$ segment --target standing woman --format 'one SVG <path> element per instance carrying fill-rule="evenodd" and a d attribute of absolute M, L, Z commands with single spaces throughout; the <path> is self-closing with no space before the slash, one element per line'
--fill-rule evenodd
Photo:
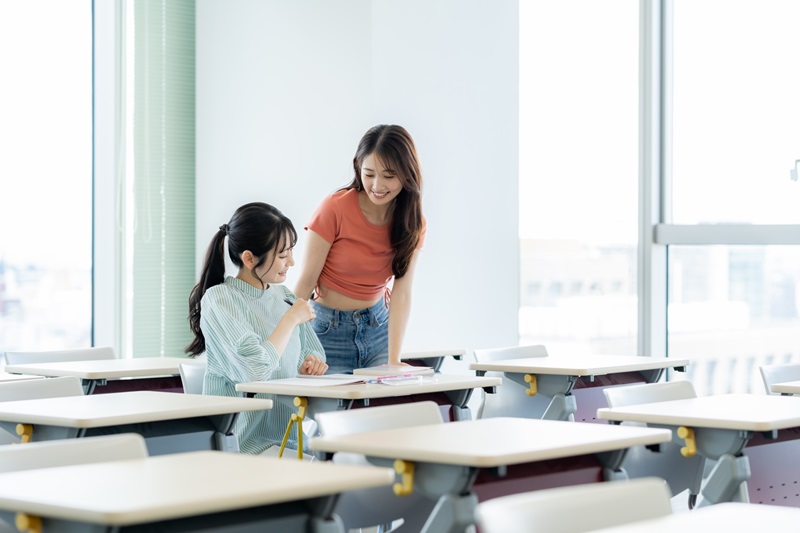
<path fill-rule="evenodd" d="M 425 234 L 425 223 L 421 206 L 421 190 L 422 180 L 417 153 L 412 137 L 403 127 L 395 125 L 379 125 L 370 129 L 360 141 L 353 161 L 354 177 L 350 184 L 325 198 L 314 213 L 307 227 L 308 233 L 305 262 L 296 289 L 298 295 L 307 299 L 315 295 L 312 304 L 316 313 L 313 327 L 324 347 L 331 373 L 350 372 L 354 369 L 384 364 L 401 365 L 400 354 L 410 312 L 414 271 Z"/>
<path fill-rule="evenodd" d="M 326 371 L 324 350 L 308 322 L 314 318 L 313 307 L 305 300 L 297 297 L 284 285 L 288 269 L 294 265 L 292 250 L 298 237 L 290 220 L 274 207 L 264 203 L 249 203 L 237 209 L 228 223 L 221 226 L 209 245 L 199 282 L 192 290 L 189 301 L 189 323 L 195 338 L 185 351 L 192 356 L 207 353 L 207 364 L 202 393 L 223 396 L 240 396 L 234 386 L 239 383 L 291 377 L 301 374 L 321 375 Z M 259 454 L 282 441 L 284 431 L 292 414 L 290 408 L 276 401 L 272 410 L 244 412 L 239 415 L 234 429 L 242 452 Z M 225 236 L 228 240 L 228 257 L 238 269 L 237 277 L 225 276 Z M 275 399 L 270 395 L 257 395 L 266 398 Z M 298 446 L 295 440 L 289 447 Z"/>

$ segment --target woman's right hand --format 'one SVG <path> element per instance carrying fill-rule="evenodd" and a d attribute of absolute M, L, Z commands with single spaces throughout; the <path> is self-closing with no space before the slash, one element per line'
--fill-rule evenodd
<path fill-rule="evenodd" d="M 292 320 L 294 324 L 298 325 L 313 320 L 316 316 L 313 307 L 308 300 L 298 298 L 287 312 L 286 316 Z"/>

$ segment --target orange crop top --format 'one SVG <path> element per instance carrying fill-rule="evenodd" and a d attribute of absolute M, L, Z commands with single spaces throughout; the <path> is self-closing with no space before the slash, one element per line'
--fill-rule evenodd
<path fill-rule="evenodd" d="M 390 225 L 377 226 L 369 222 L 362 212 L 358 203 L 358 190 L 348 189 L 333 193 L 324 199 L 313 215 L 305 229 L 313 231 L 332 244 L 319 277 L 318 282 L 348 297 L 360 300 L 371 301 L 386 293 L 388 284 L 393 277 L 392 262 L 394 255 L 390 242 Z M 421 249 L 424 241 L 425 233 L 425 220 L 423 216 L 423 229 L 417 249 Z"/>

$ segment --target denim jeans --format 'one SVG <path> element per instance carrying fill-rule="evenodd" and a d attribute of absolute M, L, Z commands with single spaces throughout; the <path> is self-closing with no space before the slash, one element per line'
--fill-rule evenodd
<path fill-rule="evenodd" d="M 382 299 L 371 307 L 354 311 L 345 311 L 329 308 L 312 301 L 316 316 L 312 322 L 312 326 L 325 350 L 326 361 L 329 366 L 327 373 L 352 373 L 353 369 L 375 366 L 388 363 L 388 308 Z"/>

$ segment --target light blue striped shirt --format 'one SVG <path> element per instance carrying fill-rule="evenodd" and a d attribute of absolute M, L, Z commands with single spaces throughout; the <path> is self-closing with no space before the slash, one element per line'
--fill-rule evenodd
<path fill-rule="evenodd" d="M 283 299 L 296 300 L 295 295 L 283 285 L 272 285 L 266 290 L 258 289 L 239 279 L 228 276 L 223 283 L 209 288 L 202 298 L 200 326 L 205 339 L 207 360 L 207 367 L 202 393 L 225 396 L 242 396 L 235 389 L 235 384 L 254 381 L 262 381 L 296 376 L 306 355 L 314 354 L 325 360 L 324 350 L 309 322 L 294 329 L 283 355 L 278 354 L 274 346 L 267 340 L 290 307 Z M 256 397 L 272 399 L 275 405 L 272 410 L 244 412 L 238 416 L 234 431 L 238 437 L 241 452 L 257 455 L 273 445 L 280 444 L 292 413 L 290 406 L 275 401 L 274 395 L 260 394 Z M 289 445 L 296 448 L 295 430 Z"/>

